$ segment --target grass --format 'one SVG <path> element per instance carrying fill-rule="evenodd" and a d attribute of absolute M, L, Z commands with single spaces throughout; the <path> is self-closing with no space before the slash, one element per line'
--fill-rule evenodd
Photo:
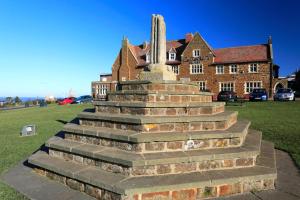
<path fill-rule="evenodd" d="M 277 149 L 280 149 L 290 153 L 290 154 L 298 166 L 300 166 L 300 101 L 296 101 L 294 102 L 249 102 L 245 103 L 245 106 L 229 106 L 225 109 L 235 110 L 239 112 L 239 118 L 249 119 L 251 122 L 251 128 L 259 130 L 263 132 L 263 139 L 274 142 Z"/>
<path fill-rule="evenodd" d="M 69 121 L 76 117 L 78 113 L 86 108 L 92 108 L 91 104 L 85 105 L 68 105 L 64 106 L 50 105 L 44 108 L 35 107 L 16 110 L 0 111 L 0 175 L 5 171 L 30 155 L 42 145 L 43 145 L 46 140 L 61 130 L 63 126 L 63 121 Z M 0 180 L 0 199 L 6 200 L 27 199 L 11 188 L 7 186 L 2 182 Z M 28 124 L 36 124 L 38 134 L 36 136 L 24 137 L 19 136 L 21 128 Z"/>
<path fill-rule="evenodd" d="M 87 105 L 68 105 L 64 106 L 50 105 L 45 108 L 36 107 L 16 110 L 0 111 L 0 174 L 4 172 L 16 164 L 30 155 L 42 145 L 49 138 L 61 130 L 63 125 L 62 121 L 69 121 L 76 117 L 79 112 L 92 106 L 89 104 Z M 295 102 L 253 102 L 245 103 L 244 107 L 236 106 L 228 106 L 226 109 L 239 111 L 239 118 L 249 119 L 252 123 L 251 128 L 263 131 L 263 139 L 274 142 L 277 148 L 287 151 L 292 156 L 296 163 L 300 166 L 300 102 Z M 0 199 L 10 200 L 27 199 L 20 194 L 0 181 Z M 19 133 L 22 127 L 27 124 L 36 124 L 38 135 L 30 137 L 19 137 Z"/>

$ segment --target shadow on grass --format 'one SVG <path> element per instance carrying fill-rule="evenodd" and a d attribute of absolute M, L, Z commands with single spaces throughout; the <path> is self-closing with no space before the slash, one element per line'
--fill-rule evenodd
<path fill-rule="evenodd" d="M 64 124 L 71 123 L 75 124 L 79 124 L 79 119 L 78 118 L 74 118 L 74 119 L 68 122 L 69 121 L 61 120 L 62 119 L 55 120 L 58 122 Z"/>

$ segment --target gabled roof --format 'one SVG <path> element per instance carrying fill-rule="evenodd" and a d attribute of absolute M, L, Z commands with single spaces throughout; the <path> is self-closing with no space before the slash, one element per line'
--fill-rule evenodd
<path fill-rule="evenodd" d="M 148 46 L 144 49 L 143 50 L 143 45 L 140 45 L 134 46 L 132 44 L 131 49 L 138 61 L 138 66 L 143 66 L 147 64 L 145 61 L 145 57 L 147 53 L 148 53 L 150 49 L 150 45 L 146 45 Z M 177 40 L 167 41 L 166 45 L 166 49 L 167 53 L 170 49 L 174 49 L 177 54 L 181 55 L 181 54 L 185 48 L 186 45 L 185 40 L 186 39 L 181 39 Z M 169 63 L 170 64 L 180 64 L 180 60 L 176 60 Z"/>
<path fill-rule="evenodd" d="M 214 56 L 214 64 L 238 63 L 247 62 L 252 62 L 269 61 L 269 53 L 268 44 L 263 44 L 248 46 L 242 46 L 226 48 L 213 49 L 202 37 L 199 33 L 195 33 L 194 37 L 199 36 L 204 42 L 213 54 Z M 166 42 L 166 53 L 170 51 L 172 52 L 176 52 L 177 56 L 175 61 L 168 61 L 167 59 L 167 64 L 181 64 L 181 56 L 184 51 L 192 40 L 188 42 L 184 39 L 180 39 L 178 40 L 172 40 Z M 147 65 L 146 60 L 146 55 L 150 50 L 150 45 L 146 45 L 143 49 L 143 44 L 135 46 L 133 45 L 129 45 L 131 51 L 137 61 L 137 67 L 139 67 Z"/>
<path fill-rule="evenodd" d="M 268 61 L 268 46 L 265 44 L 260 44 L 262 45 L 243 46 L 227 48 L 214 49 L 215 54 L 216 56 L 214 60 L 214 64 L 231 63 L 251 62 Z"/>

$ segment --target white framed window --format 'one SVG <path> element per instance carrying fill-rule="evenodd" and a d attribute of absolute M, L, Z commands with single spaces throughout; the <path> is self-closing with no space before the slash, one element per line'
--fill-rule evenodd
<path fill-rule="evenodd" d="M 258 64 L 256 63 L 251 63 L 253 64 L 249 64 L 248 72 L 251 73 L 257 73 L 258 71 Z"/>
<path fill-rule="evenodd" d="M 150 54 L 148 52 L 146 55 L 146 63 L 149 63 L 150 61 Z"/>
<path fill-rule="evenodd" d="M 98 93 L 101 95 L 106 95 L 107 89 L 107 85 L 100 85 L 100 87 Z"/>
<path fill-rule="evenodd" d="M 191 64 L 190 67 L 190 74 L 203 74 L 203 65 L 201 64 Z"/>
<path fill-rule="evenodd" d="M 229 73 L 232 74 L 237 74 L 238 70 L 238 65 L 234 64 L 233 64 L 229 66 Z"/>
<path fill-rule="evenodd" d="M 193 52 L 193 57 L 200 57 L 200 49 L 194 49 Z"/>
<path fill-rule="evenodd" d="M 219 82 L 219 91 L 235 91 L 235 86 L 234 82 Z"/>
<path fill-rule="evenodd" d="M 179 75 L 179 66 L 178 65 L 174 65 L 173 67 L 172 65 L 172 71 L 177 75 Z"/>
<path fill-rule="evenodd" d="M 222 65 L 217 65 L 216 68 L 216 74 L 224 74 L 224 66 Z"/>
<path fill-rule="evenodd" d="M 244 87 L 244 91 L 247 95 L 247 93 L 250 93 L 254 90 L 252 89 L 257 89 L 262 88 L 262 81 L 252 81 L 248 82 L 245 82 Z"/>
<path fill-rule="evenodd" d="M 169 53 L 169 60 L 172 61 L 176 60 L 176 53 Z"/>
<path fill-rule="evenodd" d="M 126 77 L 122 77 L 121 81 L 122 79 L 122 81 L 126 81 Z"/>
<path fill-rule="evenodd" d="M 205 91 L 206 89 L 206 81 L 199 81 L 197 82 L 199 86 L 199 90 L 201 91 Z"/>

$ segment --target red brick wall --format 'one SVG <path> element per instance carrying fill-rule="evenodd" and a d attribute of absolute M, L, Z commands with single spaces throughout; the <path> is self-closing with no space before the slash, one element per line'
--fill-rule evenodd
<path fill-rule="evenodd" d="M 262 81 L 262 87 L 270 91 L 270 82 L 272 77 L 270 77 L 270 63 L 267 62 L 259 63 L 258 73 L 248 73 L 248 67 L 250 63 L 246 63 L 238 64 L 238 74 L 229 74 L 229 64 L 224 64 L 224 74 L 216 74 L 216 66 L 212 64 L 213 62 L 213 53 L 206 43 L 198 33 L 196 33 L 191 42 L 187 46 L 182 55 L 182 62 L 180 65 L 179 74 L 177 77 L 178 81 L 182 78 L 190 78 L 191 81 L 206 81 L 206 88 L 210 90 L 217 95 L 219 92 L 219 82 L 235 82 L 235 91 L 239 97 L 243 97 L 248 95 L 245 95 L 244 86 L 245 82 L 250 81 Z M 122 81 L 122 77 L 126 77 L 126 80 L 132 80 L 137 79 L 139 73 L 142 69 L 137 67 L 137 61 L 129 47 L 129 43 L 125 43 L 123 42 L 123 46 L 113 65 L 112 73 L 112 77 L 113 81 Z M 193 57 L 192 53 L 194 49 L 200 49 L 201 58 L 201 62 L 203 65 L 203 74 L 190 74 L 190 64 Z"/>

